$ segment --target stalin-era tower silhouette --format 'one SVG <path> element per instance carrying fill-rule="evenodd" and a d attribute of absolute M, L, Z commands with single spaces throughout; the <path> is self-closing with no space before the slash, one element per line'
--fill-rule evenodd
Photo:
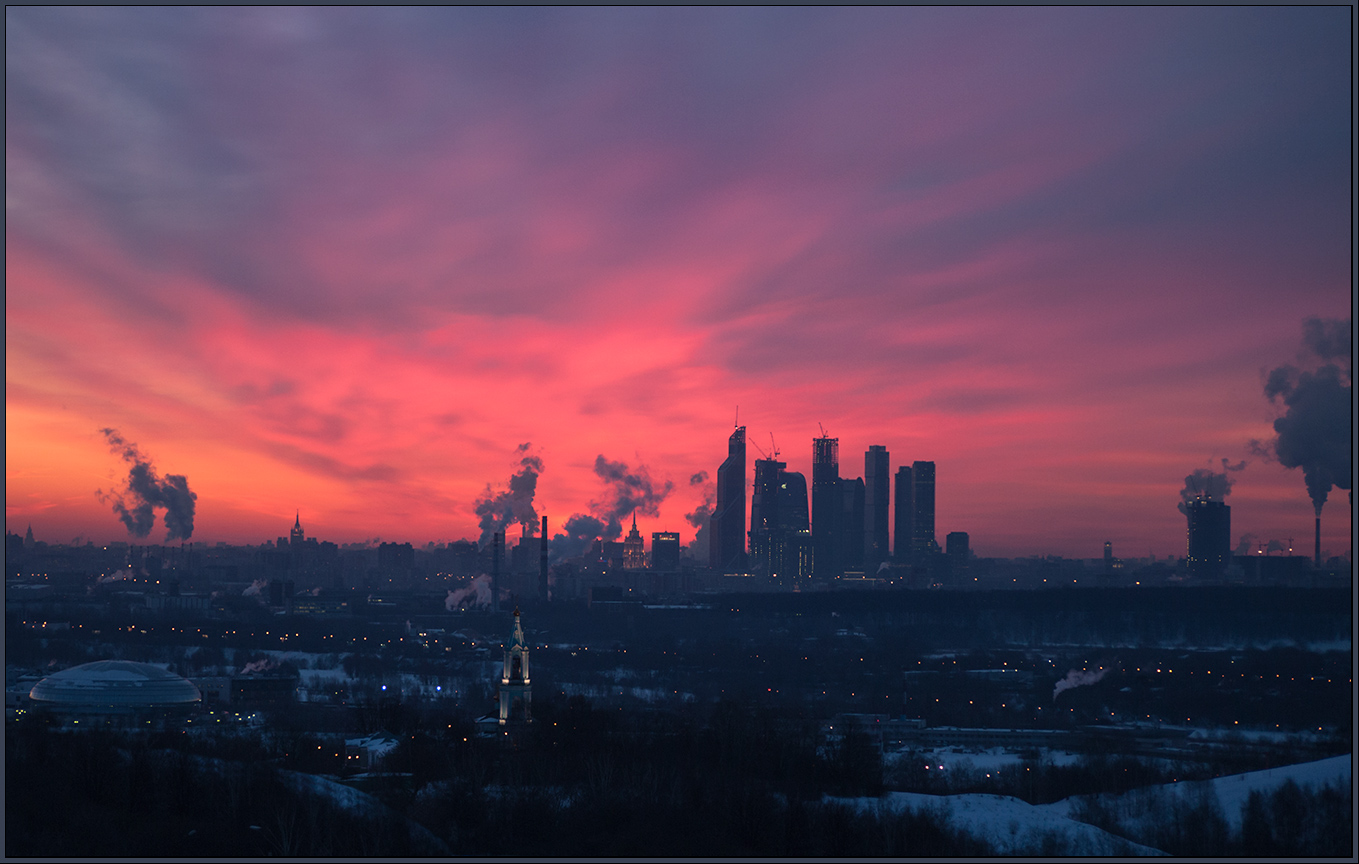
<path fill-rule="evenodd" d="M 516 606 L 513 614 L 514 626 L 511 644 L 505 649 L 503 671 L 499 689 L 499 724 L 503 727 L 531 723 L 531 688 L 529 670 L 529 651 L 521 624 L 519 610 Z"/>

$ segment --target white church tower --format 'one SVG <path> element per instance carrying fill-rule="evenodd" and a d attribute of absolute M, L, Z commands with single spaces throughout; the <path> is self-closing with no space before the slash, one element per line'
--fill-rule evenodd
<path fill-rule="evenodd" d="M 503 671 L 499 691 L 499 722 L 501 726 L 531 722 L 531 690 L 529 670 L 529 651 L 521 624 L 518 607 L 513 612 L 514 624 L 512 643 L 505 649 Z"/>

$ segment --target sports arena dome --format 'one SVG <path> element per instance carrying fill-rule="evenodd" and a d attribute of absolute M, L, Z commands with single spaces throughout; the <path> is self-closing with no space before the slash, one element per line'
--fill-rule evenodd
<path fill-rule="evenodd" d="M 177 674 L 155 665 L 121 660 L 107 660 L 88 663 L 58 672 L 39 681 L 30 692 L 30 698 L 35 705 L 66 711 L 124 713 L 152 709 L 183 708 L 191 707 L 201 702 L 201 694 L 194 684 Z"/>

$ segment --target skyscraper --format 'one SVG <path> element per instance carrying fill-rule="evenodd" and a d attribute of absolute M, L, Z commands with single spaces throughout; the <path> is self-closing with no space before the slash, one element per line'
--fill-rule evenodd
<path fill-rule="evenodd" d="M 680 569 L 680 535 L 676 532 L 653 532 L 652 537 L 651 568 L 658 571 L 673 571 Z"/>
<path fill-rule="evenodd" d="M 920 560 L 938 550 L 938 545 L 935 539 L 935 462 L 917 461 L 912 464 L 912 477 L 914 512 L 912 539 L 912 549 L 916 559 Z"/>
<path fill-rule="evenodd" d="M 901 466 L 897 473 L 894 500 L 894 560 L 900 564 L 908 564 L 912 558 L 914 515 L 914 507 L 912 469 L 908 466 Z"/>
<path fill-rule="evenodd" d="M 801 580 L 811 576 L 813 571 L 813 551 L 809 517 L 807 484 L 804 476 L 799 472 L 782 471 L 780 475 L 778 506 L 778 526 L 775 534 L 777 571 L 773 574 L 781 579 Z"/>
<path fill-rule="evenodd" d="M 969 537 L 968 532 L 950 532 L 946 537 L 946 552 L 951 564 L 951 572 L 954 579 L 960 581 L 969 575 L 969 562 L 970 558 Z"/>
<path fill-rule="evenodd" d="M 865 466 L 864 481 L 865 485 L 864 568 L 871 576 L 889 556 L 890 456 L 885 446 L 871 444 L 865 454 Z"/>
<path fill-rule="evenodd" d="M 770 459 L 757 459 L 754 463 L 754 481 L 752 495 L 750 530 L 750 565 L 752 572 L 768 575 L 778 571 L 777 533 L 779 526 L 779 498 L 781 479 L 786 463 Z"/>
<path fill-rule="evenodd" d="M 1187 544 L 1187 564 L 1190 577 L 1208 578 L 1220 576 L 1230 562 L 1231 549 L 1230 538 L 1230 507 L 1221 501 L 1213 501 L 1206 498 L 1198 498 L 1191 502 L 1188 507 Z"/>
<path fill-rule="evenodd" d="M 819 577 L 832 578 L 841 574 L 840 547 L 842 496 L 839 486 L 838 439 L 829 437 L 813 438 L 812 532 L 814 572 Z"/>
<path fill-rule="evenodd" d="M 745 427 L 738 426 L 729 438 L 727 459 L 722 463 L 717 472 L 716 507 L 711 519 L 710 542 L 710 567 L 725 572 L 741 571 L 745 566 L 745 492 L 744 479 L 745 453 Z"/>
<path fill-rule="evenodd" d="M 841 558 L 841 566 L 844 571 L 862 572 L 864 568 L 865 540 L 865 484 L 862 478 L 842 478 L 839 483 L 842 497 L 840 550 Z"/>

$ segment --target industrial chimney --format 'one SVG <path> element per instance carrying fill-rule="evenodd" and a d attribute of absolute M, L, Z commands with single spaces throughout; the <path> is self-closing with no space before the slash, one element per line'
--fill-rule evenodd
<path fill-rule="evenodd" d="M 540 567 L 539 580 L 540 596 L 545 602 L 548 598 L 548 517 L 542 516 L 542 531 L 540 541 Z"/>

